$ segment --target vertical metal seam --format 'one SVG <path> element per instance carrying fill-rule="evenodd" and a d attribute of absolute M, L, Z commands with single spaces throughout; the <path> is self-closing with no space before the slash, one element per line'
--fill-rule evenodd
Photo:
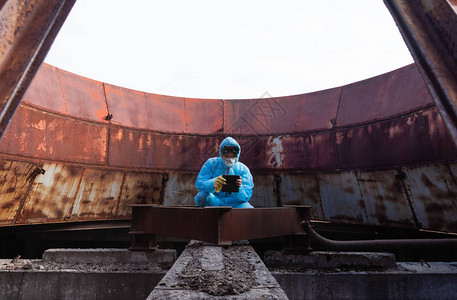
<path fill-rule="evenodd" d="M 125 170 L 123 173 L 123 177 L 121 182 L 120 191 L 118 195 L 118 200 L 113 213 L 113 211 L 111 212 L 115 215 L 113 216 L 117 216 L 119 209 L 120 204 L 121 202 L 121 198 L 123 194 L 123 188 L 125 181 L 126 175 L 127 177 L 127 173 Z"/>
<path fill-rule="evenodd" d="M 318 189 L 319 199 L 319 203 L 321 208 L 322 214 L 322 220 L 325 220 L 325 213 L 323 205 L 322 196 L 318 174 L 314 174 L 314 179 L 315 177 L 317 187 Z"/>
<path fill-rule="evenodd" d="M 364 201 L 364 195 L 360 185 L 360 180 L 358 179 L 361 179 L 360 172 L 361 171 L 355 171 L 355 173 L 357 184 L 359 191 L 361 199 L 360 200 Z M 371 223 L 368 217 L 368 215 L 366 209 L 365 202 L 364 204 L 364 210 L 363 208 L 365 215 L 366 219 L 366 223 L 363 224 L 369 224 Z"/>
<path fill-rule="evenodd" d="M 414 224 L 417 229 L 421 229 L 422 228 L 415 212 L 411 195 L 408 191 L 408 189 L 407 185 L 405 181 L 406 176 L 405 175 L 401 168 L 398 168 L 396 177 L 400 182 L 402 186 L 409 207 L 413 218 Z"/>
<path fill-rule="evenodd" d="M 54 67 L 52 68 L 56 69 L 57 75 L 58 80 L 60 89 L 60 93 L 62 97 L 63 102 L 65 109 L 65 114 L 68 115 L 69 115 L 67 104 L 63 90 L 62 84 L 61 80 L 60 69 Z"/>
<path fill-rule="evenodd" d="M 336 127 L 337 127 L 337 124 L 339 112 L 342 96 L 344 88 L 345 87 L 341 87 L 341 89 L 338 101 L 337 109 L 335 117 L 335 125 L 331 128 Z"/>
<path fill-rule="evenodd" d="M 334 126 L 332 126 L 331 131 L 333 134 L 333 142 L 332 144 L 334 152 L 333 156 L 334 158 L 334 166 L 337 171 L 339 168 L 339 160 L 337 147 L 337 143 L 338 125 L 337 126 L 338 119 L 340 106 L 344 87 L 341 87 L 341 89 L 338 101 L 337 110 L 335 117 Z"/>
<path fill-rule="evenodd" d="M 222 105 L 222 118 L 221 129 L 220 131 L 221 133 L 225 133 L 225 100 L 223 99 L 221 99 Z"/>
<path fill-rule="evenodd" d="M 105 160 L 104 163 L 106 166 L 109 165 L 109 158 L 110 140 L 111 118 L 108 118 L 106 140 Z M 110 113 L 109 106 L 106 94 L 106 87 L 104 82 L 102 82 L 103 91 L 105 103 L 106 104 L 107 114 L 109 117 Z"/>
<path fill-rule="evenodd" d="M 16 225 L 17 222 L 21 214 L 23 208 L 25 204 L 27 198 L 32 188 L 35 181 L 36 177 L 37 174 L 33 175 L 34 171 L 35 170 L 37 166 L 35 164 L 31 164 L 29 167 L 32 171 L 28 173 L 26 181 L 27 183 L 27 179 L 30 178 L 30 181 L 29 181 L 25 192 L 23 196 L 20 201 L 16 214 L 13 221 L 12 225 Z"/>
<path fill-rule="evenodd" d="M 187 116 L 187 108 L 186 101 L 187 103 L 186 99 L 187 100 L 185 97 L 183 101 L 184 109 L 184 133 L 188 133 L 188 129 Z"/>

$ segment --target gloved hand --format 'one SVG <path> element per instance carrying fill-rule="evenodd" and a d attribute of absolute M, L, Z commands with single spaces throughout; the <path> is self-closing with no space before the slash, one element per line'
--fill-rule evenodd
<path fill-rule="evenodd" d="M 214 181 L 215 192 L 218 193 L 226 183 L 226 181 L 222 176 L 222 175 L 218 177 L 216 177 L 216 179 Z"/>

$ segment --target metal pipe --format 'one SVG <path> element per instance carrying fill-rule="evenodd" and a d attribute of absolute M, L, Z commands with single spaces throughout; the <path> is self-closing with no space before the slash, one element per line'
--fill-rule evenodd
<path fill-rule="evenodd" d="M 340 241 L 336 241 L 328 239 L 320 235 L 313 229 L 308 220 L 302 221 L 302 226 L 311 241 L 311 246 L 315 245 L 327 249 L 325 250 L 344 251 L 385 251 L 399 249 L 420 249 L 445 248 L 457 248 L 457 239 L 396 239 L 374 240 L 362 240 Z"/>

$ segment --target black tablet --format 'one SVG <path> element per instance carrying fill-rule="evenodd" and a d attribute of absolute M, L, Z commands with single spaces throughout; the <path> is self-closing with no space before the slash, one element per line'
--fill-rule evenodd
<path fill-rule="evenodd" d="M 236 184 L 237 179 L 238 179 L 242 178 L 238 175 L 223 175 L 223 177 L 226 181 L 226 184 L 223 186 L 221 191 L 224 192 L 237 192 L 239 191 L 239 187 Z"/>

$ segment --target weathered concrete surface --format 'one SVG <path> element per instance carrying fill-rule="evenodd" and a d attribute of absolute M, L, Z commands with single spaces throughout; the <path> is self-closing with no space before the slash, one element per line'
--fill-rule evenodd
<path fill-rule="evenodd" d="M 457 291 L 457 263 L 442 263 L 438 262 L 424 263 L 398 263 L 397 268 L 384 271 L 350 271 L 346 272 L 334 271 L 311 270 L 306 272 L 298 273 L 287 271 L 272 271 L 272 274 L 284 290 L 290 299 L 390 299 L 456 299 Z"/>
<path fill-rule="evenodd" d="M 395 254 L 389 253 L 359 252 L 346 252 L 324 251 L 318 251 L 312 252 L 306 255 L 284 254 L 278 251 L 267 251 L 264 255 L 264 262 L 267 267 L 278 267 L 293 268 L 316 269 L 341 268 L 353 268 L 357 269 L 366 268 L 391 268 L 396 266 Z"/>
<path fill-rule="evenodd" d="M 12 259 L 0 259 L 0 299 L 145 299 L 176 260 L 176 250 L 170 249 L 160 249 L 153 252 L 132 252 L 125 249 L 49 249 L 44 252 L 42 260 Z"/>
<path fill-rule="evenodd" d="M 207 270 L 220 270 L 224 269 L 224 263 L 223 259 L 222 248 L 217 246 L 206 246 L 203 251 L 203 255 L 201 259 L 201 263 L 202 269 Z"/>
<path fill-rule="evenodd" d="M 248 290 L 239 294 L 222 295 L 218 296 L 195 290 L 187 289 L 180 287 L 180 276 L 191 262 L 194 259 L 188 246 L 180 256 L 176 262 L 152 292 L 147 299 L 149 300 L 156 299 L 287 299 L 286 295 L 251 246 L 244 246 L 250 249 L 238 252 L 240 258 L 248 260 L 253 269 L 253 275 L 255 278 L 255 284 Z M 213 246 L 203 246 L 203 253 L 209 254 L 211 252 L 216 255 L 216 261 L 223 261 L 222 252 L 220 255 L 216 249 L 215 251 Z M 213 268 L 215 266 L 203 262 L 207 259 L 201 261 L 201 267 Z M 218 283 L 223 285 L 223 282 Z"/>
<path fill-rule="evenodd" d="M 65 299 L 145 299 L 154 287 L 166 273 L 132 272 L 91 272 L 69 271 L 0 271 L 0 299 L 25 299 L 23 300 L 36 299 L 56 300 Z"/>
<path fill-rule="evenodd" d="M 59 263 L 89 263 L 93 264 L 126 263 L 154 263 L 170 265 L 170 266 L 176 261 L 176 250 L 172 249 L 158 249 L 152 252 L 142 252 L 130 251 L 126 249 L 112 249 L 109 248 L 105 249 L 48 249 L 43 254 L 43 261 Z"/>

